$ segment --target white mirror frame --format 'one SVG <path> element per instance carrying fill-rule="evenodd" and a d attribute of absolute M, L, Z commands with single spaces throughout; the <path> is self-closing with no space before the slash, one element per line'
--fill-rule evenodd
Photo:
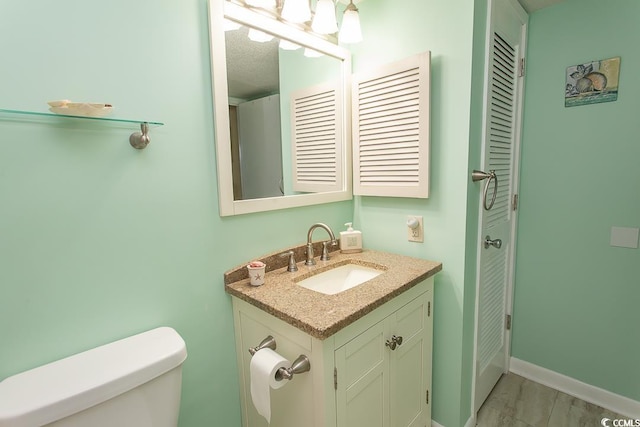
<path fill-rule="evenodd" d="M 351 81 L 351 56 L 348 50 L 270 17 L 261 15 L 246 8 L 224 0 L 209 0 L 210 38 L 215 135 L 220 216 L 227 216 L 350 200 L 352 196 L 351 139 Z M 343 101 L 342 116 L 343 124 L 341 137 L 343 141 L 342 147 L 343 175 L 342 190 L 329 192 L 301 194 L 246 200 L 234 200 L 231 160 L 230 126 L 228 110 L 228 94 L 224 24 L 225 17 L 246 26 L 260 29 L 282 39 L 286 39 L 338 59 L 342 61 Z"/>

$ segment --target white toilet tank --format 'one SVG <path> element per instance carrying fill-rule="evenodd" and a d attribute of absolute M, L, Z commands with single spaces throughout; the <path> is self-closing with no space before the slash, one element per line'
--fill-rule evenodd
<path fill-rule="evenodd" d="M 173 328 L 161 327 L 92 349 L 7 378 L 0 383 L 0 427 L 34 427 L 39 426 L 74 427 L 173 427 L 177 425 L 180 402 L 182 364 L 187 357 L 185 342 Z"/>

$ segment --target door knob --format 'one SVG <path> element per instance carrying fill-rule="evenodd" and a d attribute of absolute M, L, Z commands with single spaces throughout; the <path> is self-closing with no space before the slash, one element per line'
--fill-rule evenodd
<path fill-rule="evenodd" d="M 386 341 L 385 345 L 391 349 L 391 350 L 395 350 L 396 346 L 400 346 L 403 342 L 403 338 L 400 336 L 393 335 L 391 339 Z"/>
<path fill-rule="evenodd" d="M 494 248 L 500 249 L 502 245 L 502 240 L 500 239 L 494 239 L 492 240 L 488 234 L 485 238 L 484 244 L 484 248 L 487 249 L 491 246 L 496 247 Z"/>

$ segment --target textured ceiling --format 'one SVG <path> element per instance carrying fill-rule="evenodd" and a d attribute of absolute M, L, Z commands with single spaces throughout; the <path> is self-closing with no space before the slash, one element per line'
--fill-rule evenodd
<path fill-rule="evenodd" d="M 248 37 L 248 30 L 245 26 L 239 29 L 225 32 L 227 59 L 227 73 L 229 96 L 234 98 L 251 99 L 272 94 L 279 92 L 278 43 L 277 39 L 264 43 L 251 41 Z"/>

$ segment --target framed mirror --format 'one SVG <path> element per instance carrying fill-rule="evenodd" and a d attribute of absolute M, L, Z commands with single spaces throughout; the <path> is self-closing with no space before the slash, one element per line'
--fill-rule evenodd
<path fill-rule="evenodd" d="M 352 198 L 350 157 L 351 143 L 350 112 L 350 85 L 351 63 L 349 51 L 335 44 L 280 21 L 275 17 L 227 0 L 210 0 L 210 33 L 219 200 L 220 215 L 225 216 L 348 200 Z"/>

